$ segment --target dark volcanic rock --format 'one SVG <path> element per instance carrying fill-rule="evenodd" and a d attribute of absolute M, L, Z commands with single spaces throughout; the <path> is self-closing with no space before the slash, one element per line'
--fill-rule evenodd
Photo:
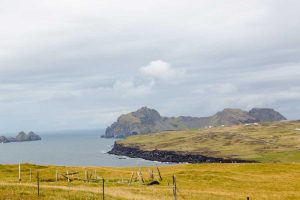
<path fill-rule="evenodd" d="M 142 108 L 134 112 L 122 115 L 111 126 L 107 127 L 104 138 L 105 137 L 111 138 L 109 137 L 121 138 L 136 134 L 145 134 L 170 130 L 181 130 L 191 128 L 202 128 L 208 126 L 233 125 L 247 123 L 262 122 L 277 121 L 286 119 L 280 114 L 272 109 L 253 109 L 249 112 L 238 109 L 232 109 L 228 108 L 221 111 L 212 116 L 208 117 L 191 117 L 187 116 L 173 117 L 162 117 L 156 110 L 147 108 L 148 107 L 142 107 Z"/>
<path fill-rule="evenodd" d="M 138 149 L 140 148 L 132 147 L 126 147 L 120 144 L 116 143 L 115 142 L 113 149 L 107 153 L 112 154 L 126 156 L 133 158 L 142 158 L 147 160 L 165 162 L 183 163 L 181 162 L 190 163 L 217 163 L 215 162 L 230 163 L 234 162 L 241 163 L 251 163 L 256 161 L 252 161 L 233 159 L 228 159 L 209 157 L 200 155 L 188 154 L 180 153 L 172 151 L 159 151 L 161 150 L 145 151 Z"/>

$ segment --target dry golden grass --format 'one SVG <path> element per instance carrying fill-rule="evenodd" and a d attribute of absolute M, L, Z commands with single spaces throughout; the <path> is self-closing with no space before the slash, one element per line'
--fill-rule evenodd
<path fill-rule="evenodd" d="M 247 195 L 253 199 L 300 199 L 300 164 L 277 164 L 273 163 L 257 164 L 184 164 L 160 167 L 163 178 L 159 185 L 147 186 L 149 185 L 143 185 L 138 181 L 134 181 L 129 187 L 127 183 L 130 177 L 132 171 L 139 171 L 138 167 L 126 168 L 98 167 L 73 167 L 51 166 L 39 166 L 26 164 L 22 164 L 22 181 L 18 182 L 18 165 L 0 165 L 0 199 L 55 199 L 59 200 L 68 199 L 101 199 L 101 177 L 105 178 L 105 187 L 106 199 L 120 199 L 150 200 L 154 199 L 161 200 L 172 199 L 172 176 L 174 173 L 177 179 L 178 195 L 178 199 L 189 199 L 193 200 L 210 199 L 246 199 Z M 83 178 L 85 169 L 92 173 L 96 170 L 99 181 L 86 183 L 80 180 L 76 180 L 69 183 L 61 176 L 59 181 L 55 183 L 55 172 L 57 169 L 60 173 L 71 172 L 80 172 L 79 177 Z M 36 182 L 35 175 L 33 178 L 33 182 L 29 182 L 29 168 L 32 168 L 34 175 L 38 169 L 41 175 L 41 196 L 37 198 Z M 149 178 L 148 167 L 141 167 L 142 175 L 148 184 Z M 155 171 L 155 178 L 158 178 L 155 167 L 149 167 Z"/>

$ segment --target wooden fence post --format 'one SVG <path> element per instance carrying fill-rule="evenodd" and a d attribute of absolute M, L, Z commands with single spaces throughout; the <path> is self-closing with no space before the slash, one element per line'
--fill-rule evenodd
<path fill-rule="evenodd" d="M 87 171 L 85 169 L 84 176 L 84 180 L 86 183 L 87 179 Z"/>
<path fill-rule="evenodd" d="M 56 170 L 55 179 L 57 183 L 58 180 L 58 170 Z"/>
<path fill-rule="evenodd" d="M 139 180 L 139 173 L 140 172 L 136 171 L 135 182 Z"/>
<path fill-rule="evenodd" d="M 105 181 L 103 177 L 102 182 L 102 200 L 104 200 L 105 199 L 104 186 Z"/>
<path fill-rule="evenodd" d="M 18 169 L 19 173 L 19 181 L 21 181 L 21 163 L 19 161 L 19 169 L 18 167 L 19 171 Z"/>
<path fill-rule="evenodd" d="M 159 169 L 157 166 L 158 176 L 159 174 L 159 180 L 162 181 L 162 177 Z"/>
<path fill-rule="evenodd" d="M 139 178 L 142 183 L 143 185 L 144 183 L 144 181 L 143 176 L 141 171 L 139 171 L 138 174 Z"/>
<path fill-rule="evenodd" d="M 70 182 L 69 172 L 67 170 L 67 175 L 66 173 L 67 177 L 68 182 Z"/>
<path fill-rule="evenodd" d="M 176 178 L 174 174 L 173 176 L 173 192 L 174 200 L 176 200 L 177 199 L 176 194 L 177 191 L 175 190 L 177 189 L 176 186 Z"/>
<path fill-rule="evenodd" d="M 40 178 L 39 171 L 37 171 L 37 183 L 38 197 L 40 194 Z"/>
<path fill-rule="evenodd" d="M 128 187 L 131 183 L 134 175 L 134 172 L 132 172 L 130 179 L 128 183 Z"/>
<path fill-rule="evenodd" d="M 30 167 L 30 182 L 32 182 L 32 169 Z"/>
<path fill-rule="evenodd" d="M 154 174 L 152 169 L 149 169 L 149 177 L 152 181 L 154 178 Z"/>

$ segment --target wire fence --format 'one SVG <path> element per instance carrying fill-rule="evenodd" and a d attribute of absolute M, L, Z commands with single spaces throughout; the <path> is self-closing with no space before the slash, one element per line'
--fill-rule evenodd
<path fill-rule="evenodd" d="M 18 173 L 18 181 L 24 183 L 30 183 L 35 186 L 36 184 L 37 196 L 40 196 L 42 192 L 43 186 L 47 186 L 47 189 L 52 189 L 45 183 L 56 182 L 60 184 L 63 183 L 67 183 L 67 188 L 63 188 L 67 190 L 70 198 L 70 192 L 76 192 L 76 188 L 83 185 L 86 188 L 98 188 L 94 191 L 88 190 L 85 192 L 94 192 L 98 193 L 98 199 L 105 199 L 106 195 L 112 194 L 117 187 L 122 187 L 121 190 L 130 190 L 130 192 L 134 192 L 149 197 L 149 199 L 157 199 L 157 190 L 159 190 L 162 195 L 168 199 L 180 200 L 197 199 L 193 197 L 192 193 L 188 193 L 185 188 L 184 191 L 177 185 L 176 176 L 168 177 L 163 177 L 158 167 L 156 167 L 156 173 L 153 172 L 153 168 L 148 170 L 149 174 L 145 177 L 142 173 L 141 169 L 136 171 L 131 172 L 130 176 L 123 175 L 118 178 L 111 178 L 98 175 L 96 170 L 85 169 L 78 171 L 73 171 L 67 168 L 64 171 L 56 169 L 50 172 L 48 168 L 42 169 L 37 169 L 34 171 L 31 169 L 21 170 L 21 164 L 19 164 Z M 246 196 L 245 200 L 250 200 L 250 198 Z M 55 189 L 60 187 L 54 187 L 56 185 L 51 184 Z"/>

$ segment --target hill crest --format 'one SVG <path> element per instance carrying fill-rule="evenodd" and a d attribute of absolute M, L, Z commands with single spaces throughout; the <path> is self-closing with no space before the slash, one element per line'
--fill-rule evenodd
<path fill-rule="evenodd" d="M 254 108 L 249 111 L 244 111 L 240 109 L 236 108 L 227 108 L 219 112 L 214 115 L 207 117 L 192 117 L 188 116 L 172 117 L 162 117 L 159 112 L 154 109 L 143 107 L 136 111 L 129 113 L 121 115 L 111 126 L 107 127 L 104 137 L 117 137 L 126 137 L 130 135 L 141 134 L 145 134 L 169 130 L 179 130 L 195 128 L 202 128 L 208 126 L 233 125 L 249 123 L 262 122 L 268 122 L 286 120 L 286 118 L 278 112 L 273 109 L 267 108 Z"/>

